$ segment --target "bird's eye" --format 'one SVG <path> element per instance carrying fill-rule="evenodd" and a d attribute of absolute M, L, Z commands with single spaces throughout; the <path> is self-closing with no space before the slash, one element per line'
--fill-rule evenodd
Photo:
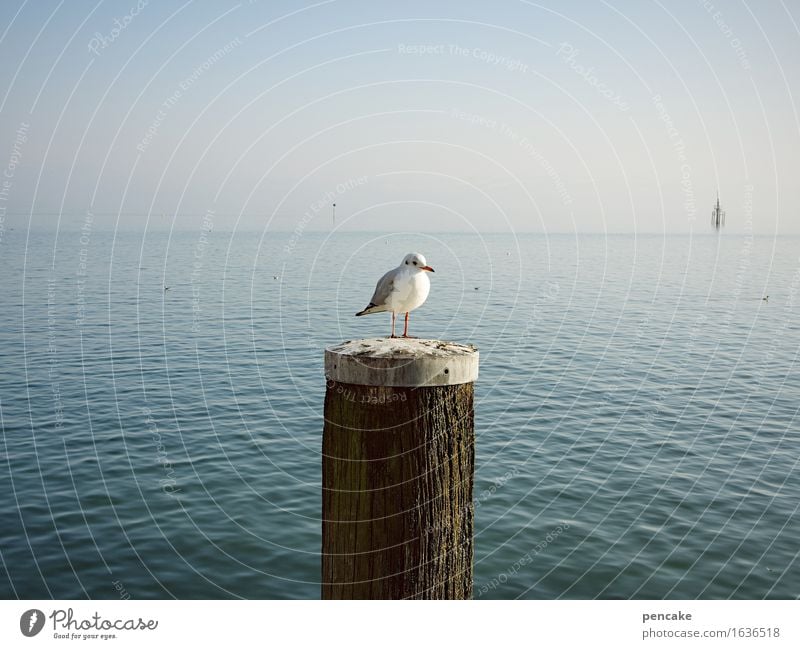
<path fill-rule="evenodd" d="M 408 261 L 406 261 L 405 264 L 408 265 Z"/>
<path fill-rule="evenodd" d="M 417 265 L 417 262 L 415 261 L 412 263 L 415 265 Z"/>

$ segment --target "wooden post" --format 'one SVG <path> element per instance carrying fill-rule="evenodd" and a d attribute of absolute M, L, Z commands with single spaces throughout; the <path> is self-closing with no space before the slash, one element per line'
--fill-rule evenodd
<path fill-rule="evenodd" d="M 474 347 L 434 340 L 387 338 L 350 341 L 325 350 L 326 393 L 324 415 L 322 475 L 322 599 L 468 599 L 472 597 L 474 435 L 473 384 L 478 374 L 478 352 Z"/>

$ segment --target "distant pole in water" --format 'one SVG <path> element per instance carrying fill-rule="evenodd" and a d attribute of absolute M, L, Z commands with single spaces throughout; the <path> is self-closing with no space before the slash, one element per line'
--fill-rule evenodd
<path fill-rule="evenodd" d="M 472 346 L 435 340 L 382 338 L 350 341 L 325 349 L 326 387 L 322 447 L 322 599 L 471 599 L 473 558 L 474 383 L 478 375 L 478 351 Z"/>
<path fill-rule="evenodd" d="M 721 209 L 718 192 L 717 193 L 717 200 L 715 205 L 712 210 L 712 226 L 718 230 L 725 225 L 725 212 Z"/>
<path fill-rule="evenodd" d="M 335 215 L 336 205 L 334 202 L 332 205 L 332 220 L 334 227 L 335 225 Z"/>

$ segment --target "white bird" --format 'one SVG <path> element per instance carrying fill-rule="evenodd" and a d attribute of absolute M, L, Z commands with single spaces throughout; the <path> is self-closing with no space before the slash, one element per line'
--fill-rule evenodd
<path fill-rule="evenodd" d="M 421 306 L 427 298 L 430 290 L 430 281 L 427 273 L 435 271 L 427 263 L 423 255 L 416 253 L 408 253 L 399 266 L 383 275 L 378 282 L 370 302 L 365 309 L 354 315 L 359 316 L 388 311 L 392 313 L 392 326 L 391 337 L 395 339 L 395 323 L 397 313 L 405 313 L 405 323 L 403 337 L 408 337 L 409 312 Z"/>

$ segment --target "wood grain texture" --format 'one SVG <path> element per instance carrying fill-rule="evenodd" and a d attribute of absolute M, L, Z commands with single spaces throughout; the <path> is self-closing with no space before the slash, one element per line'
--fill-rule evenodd
<path fill-rule="evenodd" d="M 327 381 L 323 438 L 322 598 L 327 599 L 467 599 L 472 597 L 474 432 L 472 383 L 420 388 L 364 386 Z"/>

